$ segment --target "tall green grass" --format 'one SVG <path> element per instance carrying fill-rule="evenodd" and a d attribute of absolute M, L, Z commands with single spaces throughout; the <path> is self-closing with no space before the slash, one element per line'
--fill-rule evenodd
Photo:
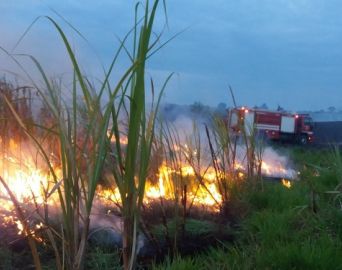
<path fill-rule="evenodd" d="M 342 216 L 338 199 L 336 193 L 328 192 L 332 187 L 337 187 L 339 182 L 338 161 L 336 157 L 336 151 L 318 150 L 305 150 L 295 148 L 292 153 L 294 159 L 298 161 L 297 165 L 301 172 L 301 181 L 295 182 L 292 187 L 288 189 L 276 183 L 264 183 L 264 189 L 246 188 L 240 190 L 240 199 L 248 209 L 248 213 L 240 223 L 235 235 L 236 239 L 234 243 L 222 243 L 221 247 L 210 248 L 208 252 L 195 255 L 190 258 L 179 258 L 172 260 L 168 260 L 163 264 L 155 266 L 155 269 L 181 269 L 187 266 L 190 270 L 194 265 L 198 269 L 326 269 L 341 269 L 341 247 L 342 243 L 341 232 L 341 220 Z M 316 211 L 311 208 L 312 200 L 311 195 L 312 189 L 316 192 Z"/>
<path fill-rule="evenodd" d="M 133 51 L 131 56 L 133 69 L 130 71 L 128 79 L 123 86 L 122 97 L 117 107 L 112 102 L 110 114 L 112 122 L 111 134 L 115 139 L 116 145 L 110 149 L 111 154 L 114 158 L 111 168 L 117 186 L 119 190 L 122 204 L 123 228 L 123 260 L 125 269 L 132 269 L 135 264 L 137 245 L 137 236 L 139 229 L 140 215 L 141 207 L 143 202 L 146 180 L 148 172 L 154 135 L 154 131 L 156 115 L 159 106 L 161 95 L 167 83 L 171 76 L 168 77 L 156 102 L 152 103 L 152 107 L 148 112 L 146 106 L 146 87 L 145 76 L 146 62 L 149 56 L 154 53 L 158 41 L 151 41 L 152 32 L 159 1 L 154 1 L 150 8 L 149 1 L 145 1 L 142 24 L 140 26 L 137 19 L 138 13 L 136 13 L 136 26 L 133 30 Z M 119 117 L 121 116 L 122 110 L 126 110 L 128 126 L 127 135 L 127 144 L 124 150 L 120 142 L 121 137 Z M 128 93 L 129 99 L 126 109 L 125 97 Z M 152 90 L 154 94 L 153 84 L 151 84 Z M 136 12 L 138 11 L 139 4 L 137 5 Z"/>
<path fill-rule="evenodd" d="M 62 247 L 53 245 L 56 252 L 56 264 L 59 269 L 83 269 L 92 208 L 97 185 L 102 174 L 104 165 L 109 154 L 115 158 L 110 160 L 115 182 L 120 192 L 122 205 L 123 227 L 123 260 L 125 269 L 132 269 L 135 264 L 137 237 L 142 202 L 154 135 L 155 116 L 159 105 L 161 94 L 149 112 L 146 106 L 146 91 L 145 72 L 147 59 L 158 50 L 160 36 L 151 41 L 155 17 L 159 4 L 158 0 L 152 2 L 148 0 L 136 5 L 134 26 L 122 42 L 99 88 L 95 89 L 89 82 L 83 72 L 79 62 L 65 33 L 56 20 L 50 17 L 44 17 L 48 22 L 52 24 L 63 42 L 74 71 L 71 90 L 71 102 L 64 101 L 62 89 L 50 80 L 43 67 L 33 56 L 28 56 L 40 73 L 45 86 L 40 86 L 35 80 L 31 79 L 32 84 L 36 88 L 43 100 L 44 104 L 55 123 L 53 127 L 44 127 L 56 143 L 62 173 L 61 180 L 49 160 L 49 154 L 35 134 L 30 131 L 27 127 L 13 105 L 7 100 L 7 104 L 24 132 L 35 142 L 41 154 L 46 161 L 54 180 L 55 186 L 51 189 L 58 192 L 63 224 L 60 232 L 54 231 L 54 238 Z M 125 51 L 131 60 L 131 64 L 118 81 L 114 85 L 108 81 L 121 51 Z M 127 116 L 128 128 L 127 132 L 128 144 L 124 149 L 119 142 L 122 135 L 120 129 L 120 118 L 123 113 Z M 127 48 L 125 43 L 130 35 L 133 39 L 133 48 L 131 53 Z M 113 136 L 117 140 L 115 145 L 109 144 Z M 19 61 L 13 56 L 13 60 L 21 66 Z M 152 83 L 152 92 L 156 91 Z M 30 79 L 30 74 L 24 70 Z M 106 135 L 110 129 L 110 136 Z"/>

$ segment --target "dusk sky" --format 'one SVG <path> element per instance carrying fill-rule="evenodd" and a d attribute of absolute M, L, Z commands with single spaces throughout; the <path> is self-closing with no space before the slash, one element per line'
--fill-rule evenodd
<path fill-rule="evenodd" d="M 163 36 L 163 41 L 186 29 L 153 57 L 148 66 L 149 73 L 159 85 L 172 71 L 176 73 L 164 96 L 164 102 L 184 104 L 191 104 L 197 101 L 213 106 L 221 102 L 232 105 L 231 99 L 228 89 L 229 85 L 233 87 L 238 105 L 254 106 L 265 103 L 273 109 L 279 105 L 291 110 L 318 110 L 333 106 L 342 110 L 342 2 L 338 0 L 207 0 L 168 0 L 167 4 L 169 25 Z M 59 21 L 67 33 L 83 64 L 83 68 L 90 76 L 99 77 L 101 73 L 100 61 L 107 67 L 119 45 L 117 37 L 123 38 L 125 34 L 133 25 L 134 5 L 136 1 L 124 0 L 53 0 L 49 1 L 29 0 L 0 0 L 1 15 L 0 20 L 0 46 L 10 51 L 33 20 L 40 15 L 49 15 Z M 54 28 L 45 19 L 38 21 L 15 50 L 16 53 L 27 53 L 35 55 L 52 76 L 59 76 L 70 71 L 70 65 L 61 42 Z M 16 66 L 4 54 L 0 56 L 0 74 L 8 71 L 19 72 Z M 81 32 L 89 44 L 80 38 L 54 13 L 53 8 Z M 159 32 L 165 25 L 164 11 L 160 8 L 155 31 Z M 119 61 L 118 73 L 123 72 L 126 63 L 124 59 Z"/>

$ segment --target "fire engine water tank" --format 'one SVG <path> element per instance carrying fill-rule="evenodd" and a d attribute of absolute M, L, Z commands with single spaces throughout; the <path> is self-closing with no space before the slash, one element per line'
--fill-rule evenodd
<path fill-rule="evenodd" d="M 294 133 L 295 129 L 295 118 L 291 116 L 282 116 L 281 119 L 281 132 L 290 133 Z"/>

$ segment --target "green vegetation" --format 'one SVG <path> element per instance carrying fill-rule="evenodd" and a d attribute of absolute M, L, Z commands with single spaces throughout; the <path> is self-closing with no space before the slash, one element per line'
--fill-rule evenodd
<path fill-rule="evenodd" d="M 181 235 L 179 235 L 178 253 L 154 263 L 138 260 L 138 265 L 154 269 L 306 269 L 341 269 L 342 261 L 342 216 L 339 192 L 340 180 L 338 173 L 340 168 L 336 160 L 337 151 L 333 149 L 307 149 L 294 147 L 290 152 L 300 172 L 300 181 L 294 182 L 290 190 L 278 183 L 265 182 L 263 191 L 260 187 L 246 185 L 235 195 L 231 205 L 244 214 L 238 215 L 238 221 L 229 226 L 222 229 L 218 223 L 208 217 L 200 219 L 196 218 L 187 218 L 185 225 L 186 236 L 184 239 L 191 242 L 193 250 L 184 248 Z M 119 269 L 121 264 L 119 249 L 91 245 L 87 251 L 85 263 L 85 269 Z M 13 251 L 2 245 L 0 249 L 1 266 L 5 269 L 19 269 L 23 266 L 22 261 L 30 263 L 30 256 L 27 250 Z M 53 255 L 39 246 L 39 252 L 42 259 L 43 269 L 55 269 Z M 150 232 L 160 239 L 164 237 L 165 229 L 163 224 L 150 228 Z M 176 234 L 177 220 L 168 220 L 167 226 L 170 235 Z M 233 239 L 225 240 L 223 234 L 228 233 Z"/>
<path fill-rule="evenodd" d="M 341 210 L 342 174 L 342 159 L 340 150 L 294 148 L 289 152 L 300 173 L 299 179 L 289 189 L 277 183 L 266 182 L 261 175 L 263 145 L 253 127 L 242 131 L 242 143 L 238 145 L 238 137 L 231 136 L 222 115 L 203 127 L 194 123 L 190 134 L 183 140 L 176 127 L 157 119 L 160 99 L 171 74 L 155 98 L 154 82 L 146 83 L 146 61 L 166 44 L 160 44 L 161 35 L 152 32 L 160 0 L 146 1 L 136 4 L 134 26 L 122 41 L 109 69 L 105 71 L 102 81 L 95 86 L 91 84 L 82 69 L 64 31 L 54 19 L 45 17 L 59 35 L 66 49 L 73 71 L 70 89 L 63 89 L 62 84 L 50 79 L 35 57 L 28 56 L 42 77 L 43 86 L 32 79 L 31 85 L 43 103 L 39 121 L 34 120 L 29 95 L 16 93 L 11 85 L 3 84 L 0 90 L 1 135 L 3 161 L 11 144 L 20 142 L 20 146 L 31 143 L 35 145 L 37 158 L 49 174 L 51 181 L 45 186 L 41 183 L 42 200 L 31 190 L 31 202 L 19 201 L 4 176 L 0 176 L 1 192 L 6 191 L 5 199 L 14 205 L 11 215 L 16 217 L 6 229 L 15 235 L 20 226 L 22 234 L 17 243 L 9 243 L 0 238 L 0 269 L 119 269 L 153 268 L 158 269 L 339 269 L 342 264 L 342 214 Z M 97 191 L 101 183 L 117 189 L 119 200 L 115 203 L 116 218 L 120 220 L 121 234 L 112 235 L 114 222 L 109 223 L 109 230 L 98 230 L 98 241 L 91 241 L 91 221 L 97 221 L 93 214 Z M 148 202 L 144 202 L 147 180 L 157 182 L 164 173 L 164 196 L 159 186 L 159 196 Z M 111 76 L 120 54 L 124 52 L 131 62 L 118 80 L 112 83 Z M 245 169 L 241 176 L 236 166 L 240 152 L 244 152 Z M 49 198 L 57 195 L 57 213 L 51 213 Z M 151 106 L 147 106 L 147 90 L 152 92 Z M 194 113 L 203 111 L 199 103 L 191 109 Z M 63 99 L 66 90 L 71 100 Z M 138 255 L 143 241 L 145 250 Z M 160 171 L 160 165 L 165 165 L 165 172 Z M 206 175 L 212 169 L 210 181 Z M 16 57 L 12 56 L 13 60 L 20 65 Z M 104 246 L 101 237 L 108 241 Z M 201 193 L 208 197 L 199 199 Z"/>
<path fill-rule="evenodd" d="M 51 127 L 43 126 L 37 127 L 47 132 L 46 138 L 29 128 L 35 124 L 28 125 L 19 113 L 15 102 L 3 90 L 1 94 L 2 105 L 7 108 L 7 115 L 2 115 L 7 123 L 11 116 L 23 132 L 36 146 L 38 155 L 45 161 L 53 180 L 53 186 L 44 187 L 44 214 L 38 218 L 45 229 L 45 236 L 54 252 L 57 269 L 83 269 L 95 192 L 107 162 L 114 177 L 115 184 L 118 188 L 122 205 L 121 212 L 123 219 L 123 261 L 125 269 L 132 269 L 135 264 L 139 220 L 154 135 L 155 118 L 160 99 L 152 100 L 153 106 L 149 111 L 146 107 L 146 86 L 145 77 L 146 61 L 164 44 L 160 44 L 160 35 L 152 37 L 154 21 L 159 4 L 158 0 L 148 1 L 138 2 L 135 9 L 135 19 L 132 29 L 123 40 L 108 70 L 104 72 L 104 77 L 97 89 L 90 83 L 83 71 L 65 33 L 56 20 L 50 17 L 44 17 L 57 32 L 64 45 L 74 72 L 71 87 L 66 94 L 61 85 L 50 79 L 39 62 L 32 56 L 28 56 L 34 66 L 39 72 L 44 83 L 42 86 L 32 79 L 29 73 L 24 70 L 41 99 L 49 115 Z M 23 227 L 23 231 L 28 241 L 36 269 L 42 269 L 40 254 L 29 224 L 29 215 L 7 185 L 6 181 L 0 177 L 1 184 L 6 190 L 15 207 L 16 215 Z M 57 192 L 62 221 L 61 228 L 53 228 L 49 216 L 47 200 L 55 192 Z M 109 81 L 121 51 L 126 53 L 131 63 L 116 83 Z M 44 147 L 43 140 L 47 138 L 55 143 L 53 154 L 57 156 L 59 163 L 58 169 L 52 165 L 49 158 L 52 149 Z M 125 134 L 120 123 L 123 118 L 128 122 Z M 132 39 L 133 49 L 129 52 L 127 43 L 128 38 Z M 127 137 L 127 145 L 123 148 L 120 143 L 122 137 Z M 71 95 L 71 101 L 64 100 L 63 95 Z M 8 54 L 21 67 L 17 57 Z M 151 81 L 151 91 L 154 96 L 155 89 Z M 38 203 L 34 202 L 36 206 L 35 212 L 39 213 Z M 111 147 L 112 137 L 117 143 Z M 160 97 L 165 87 L 166 82 L 160 92 Z"/>
<path fill-rule="evenodd" d="M 338 189 L 340 182 L 339 174 L 340 166 L 336 161 L 336 155 L 342 154 L 338 151 L 324 149 L 320 150 L 300 148 L 294 148 L 291 153 L 301 173 L 300 181 L 294 183 L 290 189 L 276 183 L 265 183 L 264 190 L 245 190 L 239 196 L 241 201 L 248 209 L 248 213 L 241 221 L 240 226 L 235 233 L 236 239 L 234 243 L 222 243 L 221 248 L 212 248 L 208 251 L 189 258 L 178 258 L 173 261 L 167 261 L 163 264 L 155 267 L 155 269 L 284 269 L 342 269 L 342 214 Z"/>

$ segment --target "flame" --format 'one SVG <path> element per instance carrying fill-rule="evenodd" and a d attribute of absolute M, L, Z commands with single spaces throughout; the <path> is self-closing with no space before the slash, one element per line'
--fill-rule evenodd
<path fill-rule="evenodd" d="M 1 148 L 0 157 L 0 174 L 3 179 L 24 213 L 29 209 L 33 209 L 42 205 L 54 205 L 58 200 L 57 194 L 48 194 L 54 185 L 53 177 L 46 171 L 40 167 L 37 161 L 34 161 L 34 155 L 27 149 L 17 143 L 11 138 L 6 146 L 1 138 L 0 143 Z M 29 234 L 34 237 L 37 241 L 43 241 L 40 237 L 36 235 L 36 231 L 42 229 L 43 223 L 36 224 L 36 221 L 32 221 L 33 217 L 29 214 L 26 221 L 28 226 L 25 231 L 24 225 L 21 220 L 17 217 L 14 203 L 11 199 L 5 187 L 0 183 L 0 223 L 4 226 L 15 226 L 17 229 L 17 234 L 25 236 Z M 59 170 L 56 168 L 55 172 L 59 175 Z"/>
<path fill-rule="evenodd" d="M 163 163 L 159 168 L 157 176 L 159 181 L 155 184 L 152 184 L 150 180 L 146 182 L 144 198 L 144 203 L 149 204 L 154 201 L 159 199 L 172 200 L 175 198 L 175 191 L 177 187 L 176 179 L 183 178 L 184 182 L 182 186 L 177 188 L 183 188 L 186 186 L 187 194 L 187 203 L 205 207 L 209 207 L 214 211 L 218 211 L 220 204 L 222 201 L 222 197 L 217 187 L 214 168 L 209 168 L 203 176 L 203 185 L 199 183 L 195 185 L 189 182 L 187 178 L 195 179 L 195 171 L 191 166 L 185 165 L 179 169 L 175 170 Z M 104 189 L 100 187 L 97 192 L 101 198 L 119 203 L 121 203 L 120 196 L 118 188 L 110 189 Z"/>
<path fill-rule="evenodd" d="M 186 182 L 187 178 L 192 178 L 196 177 L 195 171 L 193 167 L 187 165 L 181 166 L 180 170 L 174 170 L 169 167 L 164 163 L 160 166 L 159 171 L 158 185 L 147 185 L 146 188 L 144 202 L 148 204 L 151 200 L 159 198 L 168 199 L 172 199 L 174 196 L 174 192 L 177 188 L 173 178 L 177 178 L 182 177 L 184 181 L 182 188 L 186 187 L 187 191 L 187 199 L 190 204 L 191 201 L 195 205 L 200 205 L 212 207 L 214 211 L 219 211 L 219 206 L 222 201 L 222 197 L 218 190 L 215 182 L 216 176 L 214 169 L 211 167 L 207 170 L 203 176 L 203 184 L 192 185 Z"/>
<path fill-rule="evenodd" d="M 127 136 L 123 136 L 121 135 L 119 139 L 121 145 L 127 145 L 128 143 L 128 138 Z M 111 131 L 109 131 L 111 130 L 107 131 L 107 135 L 108 137 L 110 136 L 112 137 L 110 139 L 111 143 L 116 143 L 116 139 L 114 135 L 111 136 L 111 135 Z"/>
<path fill-rule="evenodd" d="M 286 188 L 291 188 L 292 185 L 290 180 L 284 179 L 281 180 L 283 186 L 288 187 Z"/>
<path fill-rule="evenodd" d="M 287 177 L 295 175 L 295 171 L 290 169 L 286 169 L 283 165 L 278 162 L 273 162 L 267 161 L 270 163 L 265 163 L 267 162 L 263 160 L 261 164 L 261 171 L 262 175 L 278 177 Z"/>
<path fill-rule="evenodd" d="M 28 202 L 40 204 L 45 203 L 50 203 L 53 201 L 53 197 L 46 201 L 46 193 L 53 185 L 52 177 L 48 173 L 44 172 L 35 165 L 33 164 L 32 160 L 28 159 L 28 158 L 22 161 L 20 161 L 12 157 L 8 157 L 5 155 L 1 161 L 0 159 L 0 172 L 2 172 L 2 176 L 9 188 L 16 198 L 20 203 L 24 203 Z M 4 186 L 0 185 L 0 196 L 3 198 L 9 198 Z M 7 199 L 8 203 L 2 204 L 2 208 L 5 208 L 6 210 L 10 210 L 12 206 L 12 202 Z"/>
<path fill-rule="evenodd" d="M 145 194 L 148 198 L 152 198 L 165 197 L 166 195 L 164 184 L 164 180 L 161 174 L 159 177 L 158 184 L 159 182 L 158 188 L 152 186 L 148 189 L 146 190 Z"/>
<path fill-rule="evenodd" d="M 171 165 L 163 162 L 158 169 L 158 171 L 154 177 L 155 181 L 146 180 L 146 183 L 143 203 L 148 204 L 154 201 L 162 199 L 167 200 L 173 200 L 182 193 L 182 203 L 188 207 L 191 205 L 205 207 L 215 212 L 219 211 L 223 199 L 218 186 L 218 179 L 223 179 L 227 176 L 227 172 L 220 171 L 216 168 L 209 166 L 202 168 L 191 166 L 186 162 Z M 56 193 L 47 198 L 47 195 L 54 186 L 54 182 L 51 176 L 47 171 L 40 167 L 30 155 L 22 153 L 21 147 L 12 139 L 8 143 L 8 151 L 0 152 L 0 173 L 14 195 L 20 204 L 39 204 L 55 205 L 58 201 L 58 197 Z M 37 241 L 43 241 L 34 233 L 44 228 L 42 223 L 36 224 L 30 223 L 29 233 L 24 231 L 24 226 L 20 220 L 15 216 L 14 206 L 7 193 L 6 189 L 0 184 L 0 221 L 3 225 L 10 224 L 17 227 L 18 235 L 24 235 L 28 233 L 36 237 Z M 96 193 L 97 197 L 104 206 L 114 203 L 121 204 L 119 189 L 115 186 L 108 188 L 98 186 Z M 281 164 L 262 161 L 261 166 L 262 174 L 267 175 L 284 175 L 288 172 Z M 243 181 L 246 177 L 244 163 L 236 160 L 229 172 L 234 175 L 234 179 Z M 183 154 L 196 156 L 198 154 L 196 150 L 191 149 L 187 144 L 182 147 L 175 147 L 176 151 L 187 151 Z M 290 189 L 291 182 L 284 178 L 281 183 Z M 60 178 L 60 170 L 57 165 L 51 164 Z M 127 144 L 127 139 L 123 136 L 119 143 Z M 52 153 L 51 160 L 56 160 L 56 158 Z M 0 137 L 0 145 L 4 142 Z"/>

